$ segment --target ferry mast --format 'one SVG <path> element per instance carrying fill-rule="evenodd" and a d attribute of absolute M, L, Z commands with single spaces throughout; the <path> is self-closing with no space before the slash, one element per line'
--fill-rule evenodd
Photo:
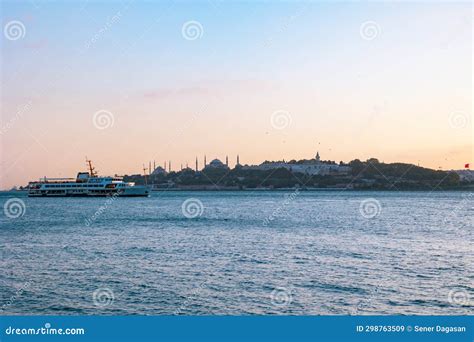
<path fill-rule="evenodd" d="M 96 177 L 97 175 L 97 174 L 94 167 L 92 165 L 92 161 L 88 159 L 87 158 L 86 156 L 86 163 L 88 167 L 89 171 L 91 177 Z"/>

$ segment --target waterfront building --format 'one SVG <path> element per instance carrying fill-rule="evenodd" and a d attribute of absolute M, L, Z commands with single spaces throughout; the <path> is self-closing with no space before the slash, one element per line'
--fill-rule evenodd
<path fill-rule="evenodd" d="M 351 167 L 347 165 L 341 165 L 333 163 L 322 162 L 320 156 L 318 151 L 314 159 L 301 161 L 299 162 L 294 161 L 290 162 L 281 161 L 275 162 L 265 162 L 258 165 L 246 165 L 241 168 L 245 169 L 264 170 L 264 171 L 282 168 L 286 169 L 292 172 L 298 173 L 302 173 L 310 175 L 348 175 L 351 171 Z"/>
<path fill-rule="evenodd" d="M 206 170 L 213 169 L 229 169 L 228 165 L 224 164 L 223 162 L 218 159 L 214 159 L 207 165 L 206 165 L 204 169 Z M 228 159 L 227 162 L 228 164 Z"/>
<path fill-rule="evenodd" d="M 152 175 L 165 175 L 167 174 L 166 170 L 162 167 L 161 166 L 157 166 L 153 171 L 151 174 Z"/>

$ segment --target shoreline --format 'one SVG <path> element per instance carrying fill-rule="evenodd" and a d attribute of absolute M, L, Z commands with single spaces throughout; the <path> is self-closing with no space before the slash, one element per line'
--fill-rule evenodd
<path fill-rule="evenodd" d="M 381 189 L 373 188 L 375 189 L 365 188 L 349 188 L 345 187 L 335 188 L 243 188 L 239 189 L 234 188 L 220 187 L 216 188 L 215 186 L 206 187 L 178 188 L 160 188 L 150 189 L 150 193 L 167 192 L 202 192 L 206 191 L 211 192 L 286 192 L 335 192 L 339 191 L 356 192 L 442 192 L 444 191 L 449 192 L 453 191 L 458 192 L 470 192 L 474 191 L 474 186 L 470 185 L 470 186 L 463 187 L 436 189 L 428 189 L 430 188 L 422 189 L 397 189 L 391 188 Z M 28 194 L 28 190 L 0 190 L 0 193 L 23 193 Z"/>
<path fill-rule="evenodd" d="M 427 192 L 431 192 L 454 191 L 467 192 L 474 191 L 474 188 L 448 189 L 381 189 L 362 189 L 340 188 L 314 188 L 310 189 L 292 188 L 264 189 L 255 189 L 250 188 L 246 189 L 154 189 L 150 192 L 163 192 L 167 191 L 180 192 L 188 192 L 209 191 L 216 192 L 220 191 L 233 192 L 276 192 L 280 191 L 289 192 L 299 191 L 310 192 L 325 192 L 323 191 L 332 192 L 339 191 L 362 192 Z"/>

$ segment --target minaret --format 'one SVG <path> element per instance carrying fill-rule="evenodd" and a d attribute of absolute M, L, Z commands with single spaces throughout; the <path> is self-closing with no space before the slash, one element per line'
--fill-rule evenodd
<path fill-rule="evenodd" d="M 226 165 L 228 168 L 228 156 L 226 156 Z"/>
<path fill-rule="evenodd" d="M 182 172 L 183 168 L 183 164 L 181 163 L 180 169 Z"/>
<path fill-rule="evenodd" d="M 164 163 L 164 169 L 166 172 L 167 169 L 166 160 Z"/>
<path fill-rule="evenodd" d="M 207 166 L 206 155 L 204 157 L 204 168 Z"/>
<path fill-rule="evenodd" d="M 237 163 L 236 164 L 237 166 L 240 165 L 239 156 L 238 154 L 237 157 Z"/>
<path fill-rule="evenodd" d="M 169 173 L 171 172 L 171 161 L 168 161 L 168 165 Z"/>
<path fill-rule="evenodd" d="M 147 185 L 147 180 L 146 169 L 145 164 L 143 164 L 143 168 L 144 176 L 145 185 Z"/>
<path fill-rule="evenodd" d="M 198 172 L 198 159 L 196 156 L 195 165 L 195 171 Z"/>
<path fill-rule="evenodd" d="M 156 168 L 156 162 L 154 159 L 153 164 L 153 170 L 157 169 Z"/>
<path fill-rule="evenodd" d="M 149 169 L 149 173 L 150 175 L 152 171 L 151 170 L 151 161 L 149 161 L 149 166 L 148 171 Z"/>

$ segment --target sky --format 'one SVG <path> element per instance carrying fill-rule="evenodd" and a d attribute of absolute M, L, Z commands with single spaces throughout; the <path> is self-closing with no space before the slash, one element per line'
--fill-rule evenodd
<path fill-rule="evenodd" d="M 204 156 L 224 160 L 227 154 L 232 167 L 238 153 L 241 164 L 256 164 L 266 160 L 311 159 L 318 150 L 323 160 L 347 161 L 374 157 L 385 162 L 404 162 L 437 169 L 462 169 L 467 162 L 473 164 L 472 76 L 473 10 L 469 2 L 314 2 L 238 1 L 55 1 L 2 1 L 1 8 L 1 158 L 0 188 L 5 189 L 44 177 L 72 177 L 85 168 L 85 156 L 93 161 L 100 174 L 141 174 L 143 165 L 154 159 L 159 166 L 170 159 L 174 170 L 187 163 L 193 166 L 197 155 L 201 168 Z"/>

